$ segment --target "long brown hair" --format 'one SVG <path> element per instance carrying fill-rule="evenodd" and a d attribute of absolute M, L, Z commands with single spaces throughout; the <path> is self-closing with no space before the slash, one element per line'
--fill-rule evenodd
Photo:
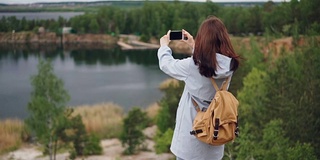
<path fill-rule="evenodd" d="M 216 52 L 226 56 L 232 58 L 231 65 L 231 70 L 235 71 L 239 65 L 239 55 L 236 54 L 233 48 L 226 28 L 222 21 L 218 18 L 214 16 L 211 16 L 204 21 L 203 21 L 199 29 L 195 39 L 195 46 L 193 56 L 194 63 L 199 66 L 199 70 L 200 74 L 206 77 L 211 77 L 216 74 L 217 69 L 218 65 L 216 57 Z"/>

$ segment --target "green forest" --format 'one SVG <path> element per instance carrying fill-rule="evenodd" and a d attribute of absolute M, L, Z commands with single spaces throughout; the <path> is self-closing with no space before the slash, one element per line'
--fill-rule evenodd
<path fill-rule="evenodd" d="M 320 71 L 320 45 L 320 17 L 320 0 L 293 0 L 276 4 L 271 1 L 267 2 L 261 6 L 243 7 L 222 7 L 212 2 L 198 3 L 179 2 L 169 3 L 162 2 L 152 3 L 145 2 L 142 7 L 137 7 L 130 9 L 106 6 L 101 8 L 94 12 L 88 12 L 83 15 L 77 16 L 67 20 L 61 17 L 57 20 L 35 20 L 29 21 L 25 19 L 19 20 L 14 17 L 2 17 L 0 24 L 0 32 L 17 32 L 28 31 L 37 32 L 38 27 L 43 27 L 52 32 L 60 33 L 63 26 L 72 27 L 75 34 L 91 33 L 96 34 L 135 34 L 140 36 L 142 40 L 147 41 L 151 38 L 158 38 L 164 34 L 170 29 L 187 29 L 194 37 L 201 22 L 210 15 L 214 15 L 222 19 L 232 37 L 237 37 L 250 39 L 247 43 L 240 41 L 232 41 L 236 50 L 242 57 L 241 65 L 233 77 L 230 90 L 234 93 L 240 102 L 239 111 L 240 135 L 234 142 L 226 145 L 224 159 L 232 159 L 247 160 L 251 159 L 266 160 L 274 159 L 279 160 L 313 160 L 320 159 Z M 122 142 L 128 145 L 127 153 L 136 153 L 135 147 L 143 140 L 141 130 L 145 127 L 153 123 L 159 127 L 155 140 L 155 146 L 157 153 L 168 152 L 171 140 L 175 119 L 175 113 L 183 87 L 183 82 L 179 82 L 179 85 L 173 84 L 168 87 L 160 89 L 164 92 L 164 97 L 159 101 L 160 109 L 155 119 L 152 120 L 145 118 L 145 113 L 141 113 L 139 109 L 133 109 L 124 120 L 125 124 L 121 136 Z M 77 146 L 80 142 L 90 144 L 92 138 L 85 132 L 83 124 L 77 124 L 81 118 L 77 117 L 70 121 L 59 117 L 66 110 L 60 110 L 60 106 L 64 105 L 67 96 L 59 96 L 52 92 L 56 100 L 57 110 L 52 111 L 57 115 L 58 122 L 50 133 L 58 133 L 51 136 L 64 135 L 64 129 L 75 128 L 85 136 L 81 137 L 73 137 L 67 140 Z M 264 52 L 261 48 L 268 46 L 274 40 L 286 37 L 292 37 L 292 47 L 288 50 L 283 49 L 276 57 L 272 51 Z M 37 103 L 44 103 L 37 96 L 43 96 L 42 87 L 34 77 L 32 83 L 36 90 L 28 109 L 37 113 Z M 47 71 L 43 70 L 39 75 L 39 79 L 47 79 L 50 87 L 53 91 L 57 82 L 62 86 L 63 82 L 56 80 L 52 82 L 44 76 Z M 83 147 L 74 148 L 74 156 L 86 155 Z M 52 68 L 41 61 L 42 69 L 47 68 L 48 72 L 52 72 Z M 37 126 L 37 120 L 29 119 L 29 126 Z M 41 137 L 45 144 L 49 144 L 48 137 Z M 92 149 L 98 148 L 95 138 Z M 66 94 L 63 88 L 58 87 L 60 93 Z M 59 137 L 53 137 L 57 140 L 49 143 L 57 143 Z M 52 148 L 46 152 L 56 152 Z"/>
<path fill-rule="evenodd" d="M 319 90 L 320 86 L 320 73 L 318 69 L 320 66 L 320 55 L 319 38 L 311 37 L 305 38 L 309 46 L 300 47 L 296 46 L 292 52 L 287 52 L 283 51 L 279 57 L 273 59 L 272 56 L 265 57 L 261 51 L 259 45 L 259 39 L 252 37 L 250 39 L 250 48 L 242 47 L 238 50 L 245 60 L 240 67 L 235 73 L 231 82 L 230 90 L 234 93 L 240 102 L 239 111 L 240 136 L 232 143 L 226 145 L 224 159 L 236 159 L 243 160 L 256 159 L 299 160 L 314 160 L 319 159 L 320 155 L 318 151 L 320 147 L 320 100 L 319 102 L 320 94 Z M 160 101 L 162 109 L 159 113 L 157 124 L 161 132 L 158 139 L 157 148 L 159 152 L 166 151 L 170 151 L 165 146 L 170 146 L 171 137 L 174 128 L 175 116 L 175 110 L 184 86 L 181 81 L 180 86 L 176 87 L 172 86 L 164 89 L 165 97 Z M 162 139 L 168 139 L 165 143 Z"/>
<path fill-rule="evenodd" d="M 98 11 L 90 12 L 67 20 L 61 17 L 57 20 L 27 20 L 25 19 L 19 20 L 15 17 L 2 17 L 1 21 L 0 32 L 10 32 L 14 29 L 16 32 L 25 31 L 37 31 L 37 27 L 44 26 L 48 31 L 60 33 L 62 27 L 72 27 L 76 33 L 93 33 L 108 34 L 112 33 L 119 34 L 136 34 L 147 38 L 154 37 L 158 37 L 170 29 L 186 29 L 194 36 L 199 25 L 204 19 L 210 15 L 214 15 L 222 19 L 228 29 L 230 34 L 239 36 L 256 35 L 271 34 L 281 36 L 292 36 L 295 31 L 301 34 L 316 34 L 320 32 L 319 8 L 320 2 L 316 0 L 292 0 L 288 2 L 277 4 L 271 1 L 267 2 L 261 6 L 245 7 L 222 7 L 212 2 L 198 3 L 182 2 L 176 1 L 172 3 L 161 2 L 153 3 L 147 1 L 139 8 L 135 7 L 129 9 L 111 6 L 99 7 Z"/>

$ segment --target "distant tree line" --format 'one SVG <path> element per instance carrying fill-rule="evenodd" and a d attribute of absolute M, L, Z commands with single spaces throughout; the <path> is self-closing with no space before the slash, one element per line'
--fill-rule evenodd
<path fill-rule="evenodd" d="M 138 8 L 127 9 L 116 7 L 108 6 L 100 8 L 97 12 L 88 12 L 83 15 L 76 16 L 68 20 L 61 17 L 56 20 L 27 20 L 24 18 L 20 20 L 15 17 L 2 17 L 0 24 L 0 32 L 23 31 L 37 31 L 38 27 L 43 27 L 49 31 L 60 33 L 63 26 L 71 27 L 79 34 L 85 33 L 108 34 L 135 34 L 140 35 L 145 39 L 152 37 L 159 37 L 165 33 L 170 29 L 185 29 L 195 35 L 199 25 L 204 19 L 210 15 L 214 15 L 222 19 L 227 27 L 229 32 L 234 35 L 241 35 L 245 36 L 250 34 L 259 35 L 267 33 L 282 36 L 290 36 L 294 33 L 305 34 L 319 34 L 320 30 L 320 20 L 318 17 L 320 13 L 318 6 L 320 6 L 320 1 L 316 0 L 292 0 L 289 2 L 284 2 L 277 4 L 270 1 L 261 6 L 247 7 L 222 7 L 210 1 L 203 3 L 180 2 L 176 1 L 172 3 L 159 2 L 155 3 L 145 2 L 142 7 Z"/>

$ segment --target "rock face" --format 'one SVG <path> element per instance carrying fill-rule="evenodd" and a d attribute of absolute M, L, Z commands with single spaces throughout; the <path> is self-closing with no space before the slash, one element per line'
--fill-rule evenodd
<path fill-rule="evenodd" d="M 50 44 L 61 44 L 59 43 L 68 44 L 75 44 L 86 43 L 95 44 L 112 45 L 116 45 L 117 41 L 117 38 L 109 35 L 103 34 L 69 34 L 57 35 L 56 33 L 52 32 L 39 33 L 29 32 L 20 32 L 16 33 L 12 32 L 14 33 L 0 33 L 0 43 L 14 43 L 18 44 L 25 43 L 29 43 Z"/>

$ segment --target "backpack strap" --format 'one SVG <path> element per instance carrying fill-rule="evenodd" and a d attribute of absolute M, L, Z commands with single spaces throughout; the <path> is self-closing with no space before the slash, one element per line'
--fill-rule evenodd
<path fill-rule="evenodd" d="M 218 86 L 214 79 L 214 78 L 211 77 L 210 79 L 212 83 L 212 84 L 214 87 L 216 91 L 221 90 L 227 90 L 227 87 L 229 83 L 231 76 L 227 77 L 226 79 L 222 84 L 220 88 Z"/>
<path fill-rule="evenodd" d="M 211 77 L 210 79 L 212 84 L 214 87 L 216 91 L 220 90 L 217 84 L 214 79 L 214 78 Z"/>
<path fill-rule="evenodd" d="M 214 78 L 211 77 L 210 79 L 212 83 L 212 84 L 214 87 L 216 91 L 221 90 L 227 90 L 227 87 L 229 83 L 228 83 L 230 79 L 231 76 L 227 77 L 226 79 L 221 86 L 219 90 L 219 88 L 217 84 L 214 79 Z M 197 112 L 198 112 L 200 111 L 200 107 L 199 106 L 193 98 L 191 97 L 192 102 Z"/>
<path fill-rule="evenodd" d="M 236 137 L 240 136 L 239 135 L 239 131 L 240 133 L 238 124 L 239 122 L 238 117 L 237 115 L 237 119 L 235 133 Z"/>
<path fill-rule="evenodd" d="M 197 112 L 199 112 L 200 111 L 200 107 L 199 106 L 193 98 L 191 97 L 192 102 Z"/>
<path fill-rule="evenodd" d="M 229 77 L 227 77 L 225 81 L 223 83 L 221 87 L 221 90 L 227 90 L 227 88 L 229 84 L 231 77 L 230 75 Z"/>
<path fill-rule="evenodd" d="M 214 132 L 213 139 L 216 140 L 217 140 L 218 136 L 219 130 L 220 121 L 218 117 L 217 119 L 216 117 L 214 127 Z"/>

